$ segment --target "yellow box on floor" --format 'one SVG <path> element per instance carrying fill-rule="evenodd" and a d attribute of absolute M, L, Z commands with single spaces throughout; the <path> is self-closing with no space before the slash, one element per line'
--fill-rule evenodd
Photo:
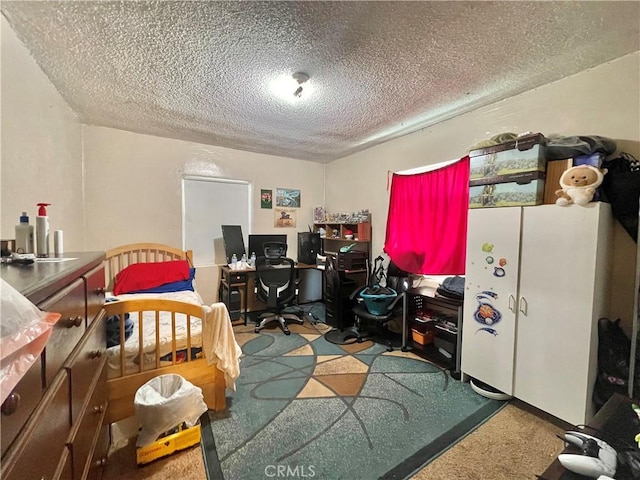
<path fill-rule="evenodd" d="M 136 455 L 137 464 L 140 465 L 148 463 L 192 446 L 200 442 L 201 438 L 201 429 L 199 424 L 194 426 L 163 437 L 151 444 L 143 447 L 137 448 Z"/>

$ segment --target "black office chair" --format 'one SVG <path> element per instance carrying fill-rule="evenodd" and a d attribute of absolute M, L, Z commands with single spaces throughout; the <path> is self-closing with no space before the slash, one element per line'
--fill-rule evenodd
<path fill-rule="evenodd" d="M 355 303 L 352 309 L 356 320 L 358 336 L 356 341 L 361 342 L 367 339 L 375 340 L 376 338 L 383 337 L 387 345 L 387 351 L 393 351 L 392 341 L 391 340 L 392 332 L 385 327 L 394 319 L 402 317 L 403 304 L 406 293 L 410 286 L 409 274 L 399 269 L 391 262 L 386 275 L 386 286 L 394 290 L 398 294 L 385 308 L 376 313 L 371 313 L 360 296 L 362 292 L 372 291 L 376 291 L 375 286 L 379 286 L 377 278 L 373 278 L 375 274 L 375 269 L 368 285 L 359 288 L 352 293 L 350 297 Z"/>
<path fill-rule="evenodd" d="M 287 335 L 291 334 L 285 320 L 291 320 L 301 324 L 303 320 L 292 314 L 282 313 L 283 308 L 287 306 L 296 298 L 298 291 L 298 282 L 296 277 L 294 260 L 285 257 L 287 247 L 286 243 L 276 242 L 269 242 L 264 244 L 264 256 L 258 257 L 255 264 L 256 276 L 256 293 L 259 299 L 266 303 L 271 313 L 267 313 L 265 317 L 260 316 L 254 332 L 259 333 L 266 325 L 274 321 L 279 322 L 283 331 Z"/>
<path fill-rule="evenodd" d="M 355 318 L 352 311 L 353 301 L 349 297 L 356 287 L 356 282 L 348 277 L 337 269 L 336 261 L 335 257 L 327 254 L 325 266 L 325 301 L 326 321 L 335 327 L 324 335 L 325 339 L 330 342 L 336 344 L 346 344 L 355 342 L 359 335 L 355 327 Z"/>

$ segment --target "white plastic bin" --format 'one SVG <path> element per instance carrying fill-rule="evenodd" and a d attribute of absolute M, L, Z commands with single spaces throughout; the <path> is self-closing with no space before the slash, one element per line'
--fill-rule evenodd
<path fill-rule="evenodd" d="M 168 374 L 155 377 L 146 383 L 137 390 L 134 400 L 135 414 L 141 426 L 141 430 L 136 443 L 139 448 L 152 443 L 157 440 L 159 436 L 184 422 L 189 427 L 196 425 L 201 415 L 208 410 L 203 398 L 202 390 L 178 374 Z"/>

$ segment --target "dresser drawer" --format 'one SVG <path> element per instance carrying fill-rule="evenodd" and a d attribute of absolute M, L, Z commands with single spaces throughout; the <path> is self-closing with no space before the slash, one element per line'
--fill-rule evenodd
<path fill-rule="evenodd" d="M 106 330 L 102 318 L 106 313 L 102 310 L 102 317 L 97 321 L 93 322 L 80 342 L 73 351 L 65 365 L 69 375 L 71 398 L 71 415 L 72 423 L 74 423 L 78 417 L 89 392 L 91 386 L 97 376 L 101 373 L 106 362 Z"/>
<path fill-rule="evenodd" d="M 46 345 L 43 354 L 45 373 L 45 386 L 49 384 L 85 332 L 85 318 L 86 310 L 84 281 L 79 278 L 61 291 L 43 302 L 38 307 L 42 310 L 61 313 L 61 317 L 54 327 L 51 336 Z"/>
<path fill-rule="evenodd" d="M 101 432 L 106 413 L 107 405 L 108 391 L 106 381 L 106 369 L 103 368 L 102 373 L 91 386 L 95 387 L 90 398 L 86 404 L 78 423 L 74 425 L 69 447 L 72 453 L 74 478 L 84 478 L 84 473 L 90 469 L 94 448 Z M 106 357 L 102 363 L 103 367 L 106 362 Z"/>
<path fill-rule="evenodd" d="M 108 424 L 103 424 L 97 438 L 96 445 L 89 468 L 87 475 L 86 480 L 97 480 L 101 479 L 108 460 L 108 452 L 110 443 L 109 428 Z"/>
<path fill-rule="evenodd" d="M 21 434 L 7 454 L 2 460 L 2 473 L 0 477 L 4 480 L 50 479 L 61 478 L 61 468 L 64 472 L 64 467 L 60 462 L 66 448 L 66 441 L 70 433 L 68 386 L 67 373 L 63 370 L 53 380 L 42 401 L 25 426 Z"/>
<path fill-rule="evenodd" d="M 1 455 L 3 456 L 20 431 L 27 421 L 29 417 L 36 407 L 42 396 L 42 369 L 41 360 L 39 357 L 37 360 L 22 378 L 2 405 L 0 409 L 0 443 Z"/>
<path fill-rule="evenodd" d="M 56 473 L 54 476 L 54 480 L 74 480 L 73 473 L 71 453 L 68 448 L 64 448 Z"/>
<path fill-rule="evenodd" d="M 105 269 L 102 265 L 95 268 L 83 276 L 86 286 L 86 305 L 87 311 L 86 316 L 87 322 L 87 326 L 89 326 L 91 322 L 95 320 L 97 316 L 100 312 L 104 304 L 105 296 Z"/>

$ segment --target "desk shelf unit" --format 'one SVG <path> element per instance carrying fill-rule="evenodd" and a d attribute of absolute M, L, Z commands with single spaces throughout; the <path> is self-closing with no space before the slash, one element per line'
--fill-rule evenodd
<path fill-rule="evenodd" d="M 453 378 L 459 378 L 461 373 L 461 366 L 462 300 L 434 297 L 431 289 L 425 288 L 412 288 L 407 291 L 404 304 L 408 330 L 404 332 L 406 343 L 415 353 L 450 371 Z M 442 354 L 443 349 L 450 355 Z"/>
<path fill-rule="evenodd" d="M 337 255 L 341 247 L 350 245 L 356 243 L 354 250 L 363 251 L 367 252 L 369 259 L 370 257 L 371 229 L 371 221 L 356 223 L 346 223 L 314 222 L 314 232 L 319 232 L 321 228 L 325 230 L 325 235 L 321 237 L 322 251 L 323 255 L 332 254 Z M 346 234 L 347 230 L 351 230 L 354 235 L 354 239 L 347 239 Z"/>

